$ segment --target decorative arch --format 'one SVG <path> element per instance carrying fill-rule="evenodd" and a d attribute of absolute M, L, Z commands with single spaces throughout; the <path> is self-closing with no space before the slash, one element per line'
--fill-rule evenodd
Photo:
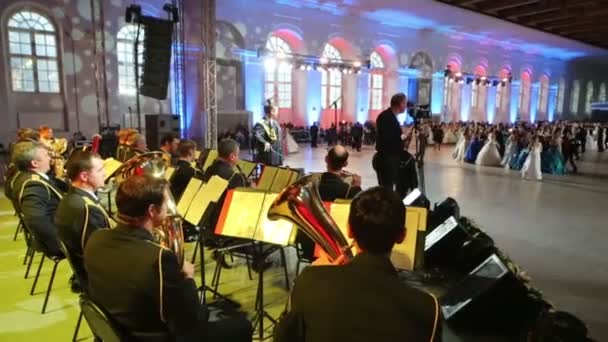
<path fill-rule="evenodd" d="M 356 60 L 358 57 L 358 51 L 352 43 L 341 36 L 334 36 L 329 39 L 327 43 L 337 49 L 340 53 L 341 59 L 352 60 Z"/>
<path fill-rule="evenodd" d="M 40 93 L 61 93 L 61 88 L 59 46 L 59 38 L 57 26 L 47 12 L 37 6 L 17 6 L 4 17 L 3 24 L 7 31 L 7 55 L 11 88 L 15 92 Z"/>
<path fill-rule="evenodd" d="M 279 38 L 286 42 L 290 47 L 294 53 L 301 54 L 305 54 L 307 53 L 305 44 L 301 34 L 290 28 L 278 28 L 271 33 L 271 35 Z"/>

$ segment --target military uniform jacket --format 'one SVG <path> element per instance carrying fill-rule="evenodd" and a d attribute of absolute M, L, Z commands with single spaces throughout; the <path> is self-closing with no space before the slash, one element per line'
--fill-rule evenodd
<path fill-rule="evenodd" d="M 170 189 L 174 199 L 178 202 L 181 197 L 191 179 L 196 175 L 196 169 L 188 162 L 180 159 L 177 163 L 177 167 L 170 180 Z"/>
<path fill-rule="evenodd" d="M 81 280 L 86 281 L 86 273 L 84 269 L 83 256 L 84 246 L 93 232 L 99 229 L 106 229 L 111 227 L 110 219 L 106 211 L 101 205 L 96 197 L 86 191 L 76 187 L 71 187 L 67 194 L 62 198 L 56 211 L 54 221 L 58 231 L 59 237 L 66 247 L 70 255 L 73 266 L 77 275 Z"/>
<path fill-rule="evenodd" d="M 87 242 L 84 255 L 85 267 L 88 277 L 89 293 L 92 299 L 108 312 L 118 325 L 130 332 L 148 333 L 155 332 L 169 332 L 174 336 L 191 336 L 204 327 L 209 313 L 200 304 L 194 280 L 185 278 L 182 274 L 175 254 L 154 242 L 152 234 L 145 229 L 120 224 L 114 229 L 96 230 Z"/>
<path fill-rule="evenodd" d="M 361 342 L 393 342 L 397 341 L 420 342 L 441 341 L 441 319 L 438 302 L 432 295 L 420 291 L 400 282 L 396 271 L 388 258 L 367 253 L 363 253 L 356 256 L 347 266 L 318 266 L 306 268 L 296 280 L 291 297 L 291 313 L 283 316 L 275 328 L 275 342 L 333 342 L 338 341 Z"/>
<path fill-rule="evenodd" d="M 257 155 L 258 162 L 268 165 L 278 166 L 282 164 L 282 154 L 281 133 L 279 124 L 275 120 L 264 118 L 254 125 L 255 146 L 258 156 Z M 265 144 L 270 143 L 272 150 L 270 151 L 265 151 Z"/>
<path fill-rule="evenodd" d="M 22 171 L 16 176 L 12 187 L 14 203 L 18 206 L 17 210 L 21 212 L 21 215 L 26 226 L 35 237 L 37 241 L 43 244 L 51 255 L 62 255 L 59 245 L 57 231 L 54 221 L 54 216 L 60 200 L 63 195 L 56 185 L 52 178 L 48 179 L 32 171 Z"/>
<path fill-rule="evenodd" d="M 351 199 L 355 197 L 362 189 L 358 186 L 353 186 L 343 181 L 341 177 L 337 175 L 332 173 L 327 172 L 322 174 L 321 179 L 319 183 L 319 193 L 323 201 L 333 202 L 337 199 Z"/>

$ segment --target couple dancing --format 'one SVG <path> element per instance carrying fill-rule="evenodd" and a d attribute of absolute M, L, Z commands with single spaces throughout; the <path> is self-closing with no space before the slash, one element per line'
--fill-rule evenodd
<path fill-rule="evenodd" d="M 491 166 L 496 167 L 501 166 L 502 159 L 499 151 L 499 145 L 497 142 L 494 132 L 490 132 L 487 137 L 483 134 L 477 133 L 473 135 L 472 140 L 467 128 L 465 130 L 456 147 L 454 153 L 454 158 L 459 161 L 464 161 L 478 165 L 485 166 Z"/>

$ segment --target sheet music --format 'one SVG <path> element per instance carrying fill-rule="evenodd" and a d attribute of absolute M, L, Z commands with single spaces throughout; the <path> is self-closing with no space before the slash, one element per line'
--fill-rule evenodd
<path fill-rule="evenodd" d="M 168 167 L 166 171 L 164 176 L 165 180 L 169 181 L 176 170 L 174 167 Z"/>
<path fill-rule="evenodd" d="M 286 246 L 291 242 L 290 240 L 294 226 L 291 222 L 281 219 L 274 221 L 270 220 L 267 216 L 268 210 L 278 195 L 274 193 L 266 193 L 262 206 L 260 218 L 254 237 L 254 240 Z"/>
<path fill-rule="evenodd" d="M 216 150 L 209 150 L 206 158 L 205 159 L 203 166 L 203 170 L 201 171 L 205 172 L 210 165 L 217 159 L 218 155 L 218 151 Z"/>
<path fill-rule="evenodd" d="M 262 192 L 233 190 L 231 193 L 231 198 L 226 200 L 221 216 L 225 220 L 219 223 L 215 230 L 217 234 L 235 237 L 246 238 L 252 238 L 255 234 L 257 227 L 264 200 L 264 193 Z"/>
<path fill-rule="evenodd" d="M 406 210 L 406 233 L 405 240 L 401 243 L 395 245 L 391 254 L 391 260 L 394 266 L 398 269 L 413 270 L 416 257 L 416 250 L 418 231 L 425 230 L 426 226 L 426 219 L 427 211 L 423 208 L 408 207 Z"/>
<path fill-rule="evenodd" d="M 122 163 L 117 160 L 113 158 L 108 158 L 103 161 L 103 167 L 106 173 L 105 181 L 107 181 L 118 169 L 122 164 Z"/>
<path fill-rule="evenodd" d="M 239 160 L 238 164 L 242 171 L 246 176 L 250 176 L 257 165 L 257 163 L 245 160 Z"/>
<path fill-rule="evenodd" d="M 212 176 L 207 183 L 201 186 L 193 198 L 191 205 L 184 217 L 184 219 L 194 225 L 198 225 L 211 202 L 217 203 L 228 186 L 229 182 L 226 180 L 218 176 Z"/>
<path fill-rule="evenodd" d="M 177 205 L 177 210 L 180 215 L 185 215 L 193 201 L 194 197 L 202 185 L 202 181 L 193 177 L 189 182 Z"/>
<path fill-rule="evenodd" d="M 269 166 L 264 166 L 264 168 L 261 176 L 257 186 L 257 189 L 261 190 L 270 191 L 271 188 L 275 180 L 275 178 L 279 169 L 275 167 Z"/>

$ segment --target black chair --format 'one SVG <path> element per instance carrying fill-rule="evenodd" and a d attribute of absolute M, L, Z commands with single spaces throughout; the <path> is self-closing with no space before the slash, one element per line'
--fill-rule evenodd
<path fill-rule="evenodd" d="M 82 279 L 86 279 L 86 276 L 82 274 L 78 271 L 78 267 L 76 267 L 73 259 L 69 251 L 63 241 L 59 240 L 60 247 L 66 258 L 72 270 L 75 280 L 79 282 L 81 290 L 82 290 L 81 294 L 86 292 L 86 282 Z M 78 334 L 83 316 L 83 313 L 81 309 L 78 317 L 75 329 L 72 340 L 74 342 L 78 340 Z"/>
<path fill-rule="evenodd" d="M 109 314 L 85 294 L 81 294 L 80 299 L 80 305 L 81 311 L 96 339 L 105 342 L 135 341 L 148 342 L 167 342 L 171 340 L 169 332 L 126 332 L 114 322 Z"/>
<path fill-rule="evenodd" d="M 47 288 L 41 312 L 42 314 L 46 313 L 46 308 L 56 273 L 57 268 L 59 264 L 65 257 L 62 255 L 54 255 L 49 252 L 44 243 L 39 241 L 29 228 L 23 219 L 22 214 L 18 212 L 20 218 L 22 218 L 24 230 L 29 237 L 27 240 L 28 247 L 31 251 L 30 261 L 26 273 L 26 279 L 29 272 L 29 269 L 36 253 L 42 254 L 35 278 L 30 291 L 30 295 L 34 295 L 36 287 L 45 258 L 51 260 L 54 264 Z"/>
<path fill-rule="evenodd" d="M 97 339 L 99 339 L 104 342 L 119 342 L 129 340 L 121 332 L 119 328 L 113 323 L 105 312 L 85 294 L 81 294 L 79 301 L 82 315 L 84 316 L 91 330 Z"/>

